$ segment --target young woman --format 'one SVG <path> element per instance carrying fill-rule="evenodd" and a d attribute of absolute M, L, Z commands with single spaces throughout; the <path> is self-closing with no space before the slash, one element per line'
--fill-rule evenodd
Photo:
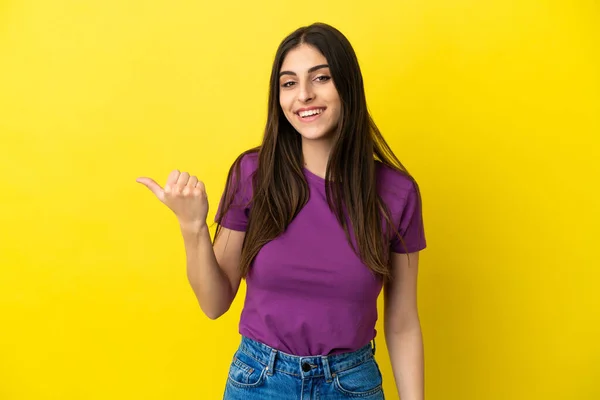
<path fill-rule="evenodd" d="M 317 23 L 294 31 L 280 43 L 274 62 L 270 83 L 268 118 L 261 146 L 243 153 L 233 164 L 216 215 L 217 229 L 213 243 L 207 226 L 208 202 L 203 182 L 186 172 L 172 171 L 163 188 L 150 178 L 138 179 L 177 215 L 185 245 L 189 281 L 204 313 L 213 320 L 228 311 L 242 279 L 246 279 L 247 292 L 239 327 L 242 338 L 231 364 L 224 395 L 225 400 L 282 399 L 383 399 L 382 376 L 374 356 L 378 297 L 384 288 L 384 331 L 397 388 L 403 400 L 423 400 L 423 346 L 416 299 L 418 252 L 426 247 L 418 186 L 389 148 L 368 113 L 360 68 L 353 49 L 342 33 L 328 25 Z"/>

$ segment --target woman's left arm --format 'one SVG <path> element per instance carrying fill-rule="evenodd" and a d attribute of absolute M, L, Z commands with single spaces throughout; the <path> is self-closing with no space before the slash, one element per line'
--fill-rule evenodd
<path fill-rule="evenodd" d="M 424 400 L 424 356 L 422 335 L 417 305 L 417 283 L 419 252 L 408 254 L 392 253 L 392 269 L 393 279 L 384 286 L 384 333 L 398 393 L 402 400 Z"/>

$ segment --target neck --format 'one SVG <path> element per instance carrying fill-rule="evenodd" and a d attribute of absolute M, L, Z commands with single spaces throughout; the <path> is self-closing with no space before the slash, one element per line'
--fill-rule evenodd
<path fill-rule="evenodd" d="M 314 174 L 323 178 L 325 177 L 328 162 L 333 143 L 332 139 L 310 140 L 302 139 L 302 146 L 304 167 Z"/>

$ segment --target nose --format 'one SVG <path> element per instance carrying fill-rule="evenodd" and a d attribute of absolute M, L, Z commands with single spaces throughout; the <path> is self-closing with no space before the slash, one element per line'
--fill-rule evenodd
<path fill-rule="evenodd" d="M 300 83 L 299 100 L 305 103 L 309 102 L 314 99 L 314 94 L 313 89 L 310 83 L 311 82 L 305 82 L 301 84 Z"/>

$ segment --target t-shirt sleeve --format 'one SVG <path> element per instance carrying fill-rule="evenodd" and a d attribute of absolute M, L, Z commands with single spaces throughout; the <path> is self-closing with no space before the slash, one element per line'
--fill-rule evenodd
<path fill-rule="evenodd" d="M 251 166 L 249 165 L 248 154 L 246 156 L 238 160 L 239 164 L 239 172 L 234 163 L 231 169 L 227 188 L 223 191 L 215 217 L 215 222 L 219 223 L 222 227 L 238 231 L 246 231 L 249 218 L 252 182 L 251 181 Z"/>
<path fill-rule="evenodd" d="M 402 242 L 394 232 L 391 243 L 391 251 L 402 254 L 416 252 L 422 250 L 426 247 L 426 240 L 424 231 L 424 227 L 422 211 L 422 204 L 418 195 L 416 186 L 413 184 L 407 194 L 401 206 L 399 222 L 397 228 L 402 240 Z"/>

